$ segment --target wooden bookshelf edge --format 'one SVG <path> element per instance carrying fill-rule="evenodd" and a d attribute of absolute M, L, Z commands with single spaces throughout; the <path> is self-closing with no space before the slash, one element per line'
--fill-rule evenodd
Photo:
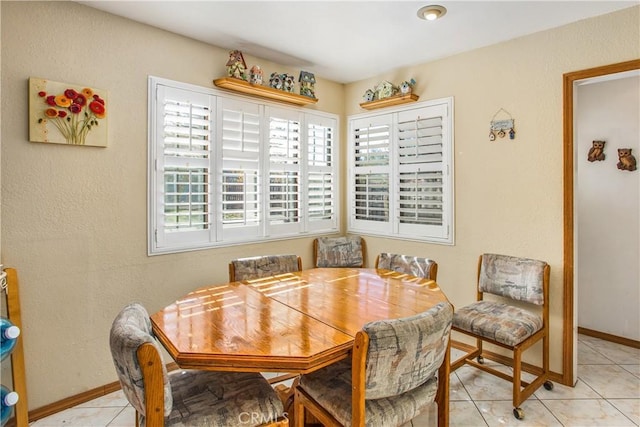
<path fill-rule="evenodd" d="M 226 77 L 213 80 L 214 85 L 221 88 L 233 91 L 289 103 L 295 104 L 300 106 L 304 105 L 317 103 L 318 99 L 283 91 L 265 86 L 252 84 L 243 80 L 230 77 Z"/>
<path fill-rule="evenodd" d="M 411 102 L 415 102 L 419 99 L 418 95 L 412 93 L 410 94 L 402 95 L 398 95 L 368 102 L 361 103 L 359 107 L 369 110 L 398 105 L 407 103 Z"/>

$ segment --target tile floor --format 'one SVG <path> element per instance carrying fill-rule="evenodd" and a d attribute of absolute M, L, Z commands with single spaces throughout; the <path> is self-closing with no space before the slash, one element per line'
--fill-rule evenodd
<path fill-rule="evenodd" d="M 450 423 L 451 427 L 466 426 L 472 427 L 491 426 L 574 426 L 578 427 L 595 426 L 640 426 L 640 350 L 586 336 L 580 334 L 578 345 L 578 382 L 573 388 L 556 384 L 552 392 L 541 388 L 521 406 L 525 413 L 525 420 L 516 420 L 512 414 L 510 383 L 468 366 L 463 367 L 451 374 L 450 399 Z M 131 427 L 135 426 L 134 411 L 120 391 L 77 406 L 32 423 L 31 427 Z M 435 425 L 435 411 L 429 411 L 402 427 L 423 427 Z"/>

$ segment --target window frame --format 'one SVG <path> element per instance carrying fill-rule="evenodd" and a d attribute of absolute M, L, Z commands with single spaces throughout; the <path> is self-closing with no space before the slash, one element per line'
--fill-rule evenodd
<path fill-rule="evenodd" d="M 454 167 L 454 108 L 453 96 L 399 106 L 382 110 L 352 115 L 347 117 L 348 128 L 347 132 L 348 149 L 347 197 L 349 201 L 347 216 L 347 229 L 349 233 L 388 237 L 396 239 L 448 245 L 455 245 L 454 221 L 455 215 Z M 427 121 L 439 111 L 442 115 L 442 157 L 441 162 L 442 178 L 442 225 L 414 224 L 401 223 L 400 214 L 400 178 L 411 166 L 400 162 L 399 131 L 400 117 L 414 114 L 418 120 L 419 112 L 428 111 Z M 360 135 L 356 139 L 356 131 L 389 126 L 388 146 L 389 164 L 366 165 L 359 156 L 364 150 L 358 142 Z M 383 176 L 387 174 L 388 198 L 358 194 L 356 178 Z M 358 212 L 366 212 L 365 208 L 376 204 L 380 206 L 386 203 L 387 220 L 373 220 L 361 217 Z M 379 191 L 383 189 L 384 185 L 379 185 Z"/>
<path fill-rule="evenodd" d="M 148 255 L 159 255 L 251 243 L 281 240 L 339 232 L 341 182 L 339 157 L 340 115 L 270 101 L 153 76 L 148 76 L 148 142 L 147 189 Z M 204 228 L 192 233 L 175 232 L 170 233 L 162 229 L 165 210 L 166 171 L 162 168 L 166 159 L 165 155 L 164 110 L 160 106 L 159 94 L 162 87 L 194 93 L 208 98 L 211 107 L 209 121 L 210 137 L 206 171 L 208 190 L 205 198 L 209 208 L 205 214 L 210 216 L 210 222 Z M 222 222 L 223 180 L 223 114 L 225 106 L 244 105 L 258 111 L 259 131 L 258 175 L 259 185 L 258 201 L 260 214 L 258 227 L 248 225 L 246 234 L 240 225 L 230 232 L 231 227 L 225 229 Z M 274 166 L 269 160 L 269 133 L 270 121 L 283 118 L 295 120 L 299 128 L 299 150 L 297 192 L 298 218 L 297 223 L 270 225 L 269 220 L 269 171 Z M 312 186 L 307 173 L 315 168 L 309 165 L 310 126 L 325 127 L 325 133 L 330 135 L 330 165 L 320 169 L 331 174 L 329 197 L 321 198 L 322 203 L 328 203 L 333 210 L 328 219 L 324 218 L 320 221 L 309 221 L 309 195 Z"/>

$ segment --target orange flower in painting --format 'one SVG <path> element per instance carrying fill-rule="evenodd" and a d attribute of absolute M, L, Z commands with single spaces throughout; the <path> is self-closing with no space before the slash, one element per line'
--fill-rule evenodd
<path fill-rule="evenodd" d="M 38 92 L 38 96 L 43 98 L 45 105 L 49 107 L 44 109 L 44 118 L 39 118 L 38 123 L 53 123 L 69 144 L 84 145 L 87 136 L 93 127 L 99 125 L 99 119 L 106 118 L 106 108 L 105 101 L 90 88 L 84 88 L 79 92 L 68 87 L 62 94 L 56 95 L 50 95 L 43 91 Z M 87 105 L 89 99 L 93 100 Z"/>
<path fill-rule="evenodd" d="M 54 98 L 54 99 L 57 106 L 65 108 L 70 106 L 72 103 L 71 99 L 64 95 L 59 95 Z"/>

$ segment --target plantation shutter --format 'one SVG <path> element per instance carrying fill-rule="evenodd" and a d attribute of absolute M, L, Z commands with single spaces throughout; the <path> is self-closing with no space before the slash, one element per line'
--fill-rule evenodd
<path fill-rule="evenodd" d="M 160 154 L 155 165 L 156 181 L 163 184 L 156 187 L 161 193 L 156 197 L 157 209 L 155 236 L 158 247 L 170 245 L 179 247 L 184 242 L 208 242 L 212 237 L 213 207 L 211 197 L 211 179 L 210 166 L 213 129 L 214 107 L 208 95 L 159 85 L 157 89 L 155 131 L 158 136 L 156 151 Z"/>
<path fill-rule="evenodd" d="M 268 142 L 268 206 L 268 235 L 283 235 L 300 232 L 301 216 L 301 169 L 302 163 L 301 139 L 302 129 L 300 113 L 295 111 L 275 108 L 268 108 L 269 127 Z"/>
<path fill-rule="evenodd" d="M 445 178 L 447 171 L 443 158 L 443 125 L 448 109 L 442 105 L 398 112 L 397 135 L 398 180 L 397 186 L 398 234 L 411 236 L 415 235 L 441 237 L 446 236 L 445 199 Z"/>
<path fill-rule="evenodd" d="M 307 128 L 307 171 L 306 175 L 307 181 L 307 201 L 306 205 L 308 213 L 307 227 L 311 231 L 318 229 L 337 229 L 336 194 L 337 184 L 336 175 L 337 161 L 335 156 L 336 120 L 324 117 L 312 115 L 307 115 L 306 120 Z"/>
<path fill-rule="evenodd" d="M 242 101 L 220 98 L 219 103 L 220 120 L 221 125 L 219 143 L 221 150 L 221 186 L 219 194 L 221 209 L 221 220 L 219 224 L 221 228 L 221 239 L 227 240 L 242 239 L 252 236 L 258 236 L 260 232 L 261 217 L 260 144 L 260 107 L 256 104 Z"/>
<path fill-rule="evenodd" d="M 380 229 L 382 223 L 390 223 L 390 208 L 389 204 L 390 188 L 390 162 L 391 134 L 392 128 L 390 114 L 353 121 L 351 125 L 352 150 L 353 168 L 351 178 L 352 193 L 354 198 L 352 205 L 351 220 L 353 224 L 362 229 Z"/>
<path fill-rule="evenodd" d="M 370 113 L 350 118 L 349 172 L 350 176 L 349 200 L 351 205 L 348 232 L 366 233 L 439 243 L 452 244 L 453 240 L 453 98 L 447 98 L 415 104 L 411 108 L 397 107 L 386 113 Z"/>

